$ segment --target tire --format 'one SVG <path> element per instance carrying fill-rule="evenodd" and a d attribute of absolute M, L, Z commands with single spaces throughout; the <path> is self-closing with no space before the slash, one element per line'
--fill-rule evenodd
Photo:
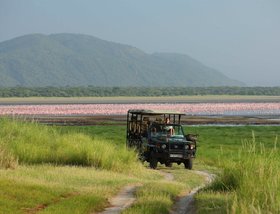
<path fill-rule="evenodd" d="M 158 161 L 156 157 L 153 157 L 153 153 L 151 153 L 150 162 L 150 168 L 152 169 L 156 169 L 157 167 Z"/>
<path fill-rule="evenodd" d="M 145 154 L 139 154 L 139 159 L 141 163 L 144 163 L 146 159 L 144 155 Z"/>
<path fill-rule="evenodd" d="M 172 162 L 166 162 L 165 165 L 166 167 L 170 167 L 171 169 L 172 165 Z"/>
<path fill-rule="evenodd" d="M 189 159 L 187 159 L 184 163 L 185 168 L 191 170 L 193 166 L 193 159 L 191 158 Z"/>

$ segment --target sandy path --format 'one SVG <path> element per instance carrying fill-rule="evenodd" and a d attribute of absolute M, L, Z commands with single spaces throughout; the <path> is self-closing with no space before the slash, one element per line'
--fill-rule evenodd
<path fill-rule="evenodd" d="M 193 189 L 188 193 L 184 196 L 179 199 L 175 204 L 170 214 L 194 214 L 195 212 L 194 199 L 194 195 L 201 189 L 214 180 L 214 175 L 207 172 L 201 171 L 193 171 L 196 173 L 205 177 L 205 182 L 204 184 Z"/>
<path fill-rule="evenodd" d="M 158 171 L 165 177 L 163 178 L 167 181 L 173 181 L 174 179 L 174 178 L 173 174 L 172 174 L 168 172 Z"/>
<path fill-rule="evenodd" d="M 125 209 L 132 205 L 136 199 L 135 194 L 136 191 L 139 186 L 142 186 L 139 184 L 135 185 L 129 185 L 124 187 L 116 196 L 109 200 L 110 204 L 110 207 L 108 207 L 102 212 L 99 214 L 118 214 Z M 170 181 L 174 180 L 174 176 L 170 173 L 160 171 L 166 181 Z"/>
<path fill-rule="evenodd" d="M 135 200 L 136 200 L 135 196 L 135 192 L 138 187 L 142 185 L 136 184 L 138 185 L 129 185 L 124 187 L 116 196 L 109 200 L 110 204 L 110 207 L 108 207 L 102 212 L 99 214 L 115 214 L 122 213 L 120 212 L 132 205 Z"/>

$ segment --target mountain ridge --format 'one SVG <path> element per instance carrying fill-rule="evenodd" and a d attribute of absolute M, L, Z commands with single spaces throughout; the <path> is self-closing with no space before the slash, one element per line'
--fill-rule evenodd
<path fill-rule="evenodd" d="M 0 87 L 25 86 L 29 87 L 46 86 L 85 86 L 89 85 L 96 86 L 172 86 L 240 86 L 244 85 L 243 83 L 229 78 L 220 72 L 204 65 L 198 61 L 186 55 L 174 53 L 158 53 L 148 54 L 141 50 L 135 47 L 114 42 L 109 42 L 90 35 L 64 33 L 47 35 L 41 34 L 32 34 L 26 35 L 9 40 L 0 43 Z"/>

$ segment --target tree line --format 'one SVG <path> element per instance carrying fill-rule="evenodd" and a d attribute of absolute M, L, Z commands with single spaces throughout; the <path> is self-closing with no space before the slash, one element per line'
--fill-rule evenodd
<path fill-rule="evenodd" d="M 0 97 L 98 97 L 121 96 L 180 96 L 203 95 L 253 95 L 276 96 L 280 96 L 280 87 L 102 87 L 88 86 L 86 87 L 10 87 L 0 88 Z"/>

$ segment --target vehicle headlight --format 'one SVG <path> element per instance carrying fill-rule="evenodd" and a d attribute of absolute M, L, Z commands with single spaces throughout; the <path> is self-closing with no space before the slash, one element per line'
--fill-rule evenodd
<path fill-rule="evenodd" d="M 190 149 L 191 150 L 195 149 L 195 145 L 191 144 L 189 145 L 185 145 L 185 149 Z"/>
<path fill-rule="evenodd" d="M 166 145 L 164 144 L 160 147 L 163 149 L 167 148 L 166 147 Z"/>

